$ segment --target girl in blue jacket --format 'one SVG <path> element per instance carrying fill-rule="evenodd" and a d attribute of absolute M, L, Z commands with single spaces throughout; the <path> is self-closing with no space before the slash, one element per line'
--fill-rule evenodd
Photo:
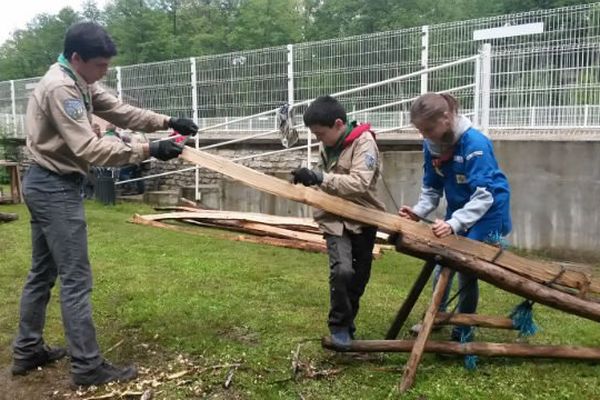
<path fill-rule="evenodd" d="M 423 182 L 420 196 L 416 205 L 412 207 L 402 206 L 399 211 L 400 216 L 416 220 L 424 218 L 438 207 L 442 197 L 446 196 L 447 208 L 444 220 L 436 219 L 431 228 L 435 236 L 440 238 L 453 234 L 461 235 L 474 240 L 496 244 L 511 231 L 510 200 L 510 190 L 507 178 L 498 166 L 490 139 L 481 132 L 473 127 L 469 119 L 458 113 L 458 102 L 454 97 L 448 94 L 427 93 L 419 97 L 413 104 L 410 111 L 411 121 L 423 136 L 424 168 Z M 477 279 L 469 274 L 459 273 L 459 292 L 458 313 L 476 313 L 479 294 Z M 469 327 L 463 328 L 455 327 L 451 335 L 454 340 L 468 341 L 472 339 L 472 331 Z M 453 283 L 451 279 L 439 311 L 446 311 L 449 288 Z M 438 266 L 434 275 L 434 288 L 439 276 L 440 267 Z M 412 330 L 419 330 L 418 326 Z"/>

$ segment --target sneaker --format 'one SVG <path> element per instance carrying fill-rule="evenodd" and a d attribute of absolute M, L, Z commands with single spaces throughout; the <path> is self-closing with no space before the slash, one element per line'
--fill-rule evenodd
<path fill-rule="evenodd" d="M 25 375 L 30 371 L 46 365 L 53 362 L 61 359 L 67 355 L 67 352 L 65 348 L 57 347 L 54 348 L 44 345 L 42 351 L 35 353 L 32 357 L 25 359 L 13 359 L 13 364 L 11 370 L 12 375 Z"/>
<path fill-rule="evenodd" d="M 78 386 L 90 386 L 92 385 L 97 386 L 116 381 L 124 382 L 137 378 L 137 370 L 134 366 L 121 368 L 115 366 L 104 360 L 103 363 L 98 367 L 85 373 L 72 374 L 73 383 Z"/>
<path fill-rule="evenodd" d="M 351 344 L 352 340 L 349 332 L 347 328 L 342 329 L 338 330 L 331 333 L 331 341 L 333 346 L 337 349 L 341 351 L 346 351 L 350 349 Z"/>
<path fill-rule="evenodd" d="M 418 336 L 422 329 L 422 323 L 420 323 L 413 325 L 410 329 L 410 333 L 414 336 Z M 444 326 L 440 325 L 434 324 L 432 328 L 431 332 L 438 332 L 442 330 Z"/>

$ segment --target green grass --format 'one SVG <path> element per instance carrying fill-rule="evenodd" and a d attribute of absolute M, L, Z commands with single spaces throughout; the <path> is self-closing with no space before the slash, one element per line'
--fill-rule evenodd
<path fill-rule="evenodd" d="M 324 399 L 375 399 L 400 398 L 395 389 L 407 354 L 387 354 L 365 361 L 332 354 L 321 349 L 318 339 L 328 332 L 325 321 L 328 308 L 327 259 L 325 255 L 224 240 L 211 235 L 197 236 L 129 224 L 125 221 L 135 212 L 150 213 L 150 209 L 140 205 L 124 204 L 107 208 L 90 202 L 86 204 L 89 228 L 89 251 L 94 273 L 93 307 L 99 341 L 105 350 L 124 339 L 124 343 L 108 355 L 115 362 L 132 360 L 144 367 L 169 366 L 182 354 L 199 364 L 208 366 L 230 362 L 242 363 L 225 398 L 272 399 Z M 419 369 L 415 388 L 402 399 L 600 399 L 600 366 L 584 362 L 491 358 L 481 358 L 475 371 L 464 370 L 460 359 L 426 355 Z M 24 206 L 2 206 L 1 211 L 19 213 L 20 221 L 0 225 L 0 328 L 0 363 L 4 369 L 10 362 L 10 344 L 17 326 L 19 296 L 30 262 L 28 214 Z M 422 262 L 396 253 L 388 253 L 374 263 L 372 277 L 363 300 L 357 324 L 361 338 L 382 338 L 417 274 Z M 596 346 L 600 343 L 598 324 L 537 305 L 536 320 L 543 330 L 529 342 L 541 344 L 566 344 Z M 521 299 L 482 283 L 480 313 L 505 316 Z M 289 380 L 291 354 L 301 342 L 300 360 L 321 369 L 341 368 L 338 374 L 320 379 L 301 377 L 297 381 Z M 45 336 L 48 343 L 64 343 L 57 289 L 50 303 Z M 206 394 L 223 393 L 222 385 L 227 369 L 186 377 Z M 498 342 L 515 341 L 515 332 L 480 329 L 477 333 L 479 340 Z M 166 385 L 160 398 L 194 398 L 187 386 Z M 408 322 L 415 323 L 426 307 L 426 299 L 421 299 Z M 434 337 L 445 338 L 447 331 Z"/>

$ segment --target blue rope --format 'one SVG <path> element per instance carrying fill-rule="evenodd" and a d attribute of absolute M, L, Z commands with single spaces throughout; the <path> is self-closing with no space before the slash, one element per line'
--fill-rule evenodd
<path fill-rule="evenodd" d="M 460 331 L 460 343 L 462 344 L 472 342 L 474 338 L 474 330 L 472 327 L 468 327 L 464 326 L 465 327 L 457 327 Z M 477 368 L 478 356 L 470 354 L 464 357 L 464 366 L 467 370 L 472 371 Z"/>
<path fill-rule="evenodd" d="M 525 300 L 515 307 L 510 314 L 510 318 L 512 319 L 513 325 L 519 332 L 519 336 L 524 337 L 532 336 L 536 334 L 539 329 L 533 319 L 533 302 L 529 300 Z"/>

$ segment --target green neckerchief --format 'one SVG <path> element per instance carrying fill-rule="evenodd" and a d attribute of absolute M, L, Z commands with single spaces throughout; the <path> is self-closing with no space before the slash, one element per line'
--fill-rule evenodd
<path fill-rule="evenodd" d="M 89 105 L 91 104 L 89 91 L 86 84 L 86 86 L 81 88 L 81 79 L 78 75 L 73 69 L 69 62 L 62 53 L 58 56 L 57 61 L 61 68 L 73 79 L 83 98 L 85 104 L 86 110 L 89 110 Z"/>
<path fill-rule="evenodd" d="M 357 125 L 357 121 L 352 121 L 347 124 L 345 132 L 341 135 L 333 146 L 324 146 L 321 155 L 325 171 L 330 171 L 337 162 L 341 153 L 343 149 L 343 145 L 345 140 L 352 131 Z"/>

